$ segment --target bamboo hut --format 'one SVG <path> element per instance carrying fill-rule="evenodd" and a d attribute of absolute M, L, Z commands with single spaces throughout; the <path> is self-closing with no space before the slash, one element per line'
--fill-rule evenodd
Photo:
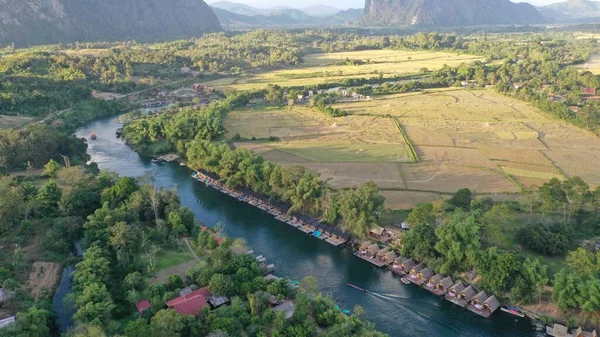
<path fill-rule="evenodd" d="M 422 282 L 426 282 L 429 279 L 434 276 L 434 273 L 432 269 L 428 267 L 419 272 L 417 275 L 419 279 L 421 279 Z"/>
<path fill-rule="evenodd" d="M 457 283 L 450 287 L 447 291 L 447 293 L 448 297 L 453 298 L 457 298 L 458 296 L 465 288 L 464 284 L 460 281 L 457 282 Z"/>
<path fill-rule="evenodd" d="M 405 273 L 401 271 L 401 266 L 407 259 L 403 257 L 399 256 L 395 258 L 392 265 L 390 266 L 390 270 L 395 273 L 403 276 L 404 274 Z"/>
<path fill-rule="evenodd" d="M 405 261 L 401 264 L 400 268 L 404 273 L 408 273 L 416 264 L 416 263 L 412 258 Z"/>
<path fill-rule="evenodd" d="M 379 250 L 376 255 L 376 258 L 380 260 L 383 260 L 385 256 L 386 256 L 389 251 L 388 248 L 383 248 Z"/>
<path fill-rule="evenodd" d="M 417 274 L 422 270 L 426 268 L 425 264 L 421 263 L 417 265 L 410 269 L 410 275 L 414 275 L 416 277 Z"/>
<path fill-rule="evenodd" d="M 469 300 L 470 304 L 475 305 L 483 305 L 484 301 L 488 298 L 487 294 L 483 291 L 482 291 L 478 293 Z"/>
<path fill-rule="evenodd" d="M 453 285 L 453 280 L 449 277 L 445 277 L 439 274 L 430 279 L 427 287 L 429 291 L 438 296 L 443 296 Z"/>
<path fill-rule="evenodd" d="M 490 311 L 490 314 L 496 311 L 500 306 L 500 304 L 496 297 L 493 295 L 492 295 L 483 302 L 483 306 L 484 310 Z"/>
<path fill-rule="evenodd" d="M 469 301 L 477 294 L 475 290 L 472 286 L 469 286 L 459 293 L 458 297 L 463 300 L 468 301 Z"/>
<path fill-rule="evenodd" d="M 372 244 L 367 250 L 367 254 L 369 258 L 375 257 L 377 253 L 379 250 L 379 248 L 377 244 Z"/>
<path fill-rule="evenodd" d="M 359 247 L 359 251 L 360 249 L 361 253 L 366 254 L 367 249 L 373 244 L 369 241 L 364 241 Z"/>
<path fill-rule="evenodd" d="M 441 274 L 437 274 L 428 279 L 426 284 L 427 288 L 431 290 L 435 289 L 436 286 L 438 282 L 439 282 L 445 277 Z"/>
<path fill-rule="evenodd" d="M 385 263 L 391 263 L 396 260 L 397 255 L 396 254 L 394 251 L 389 251 L 384 257 L 383 259 Z"/>

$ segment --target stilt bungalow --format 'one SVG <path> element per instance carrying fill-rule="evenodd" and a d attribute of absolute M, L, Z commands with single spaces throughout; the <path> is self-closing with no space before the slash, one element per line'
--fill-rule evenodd
<path fill-rule="evenodd" d="M 437 283 L 443 279 L 445 277 L 441 274 L 437 274 L 432 277 L 429 278 L 425 284 L 425 288 L 431 292 L 436 289 L 436 287 Z"/>
<path fill-rule="evenodd" d="M 374 259 L 379 251 L 380 250 L 378 245 L 376 244 L 372 244 L 367 250 L 367 257 Z"/>
<path fill-rule="evenodd" d="M 383 260 L 389 251 L 389 249 L 387 248 L 382 248 L 377 252 L 376 257 L 377 260 Z"/>
<path fill-rule="evenodd" d="M 415 284 L 420 286 L 424 284 L 428 279 L 434 275 L 434 273 L 431 268 L 427 267 L 426 267 L 414 274 L 411 273 L 410 281 Z"/>
<path fill-rule="evenodd" d="M 355 252 L 356 256 L 379 267 L 382 267 L 388 264 L 382 260 L 389 251 L 388 248 L 380 249 L 377 244 L 373 244 L 367 248 L 366 251 L 362 250 Z"/>
<path fill-rule="evenodd" d="M 453 280 L 449 277 L 447 277 L 437 282 L 434 289 L 430 291 L 436 295 L 441 296 L 442 296 L 454 285 Z"/>
<path fill-rule="evenodd" d="M 365 254 L 367 253 L 367 249 L 372 245 L 373 245 L 373 243 L 369 241 L 364 241 L 359 247 L 359 252 L 364 255 Z"/>
<path fill-rule="evenodd" d="M 458 296 L 465 288 L 464 284 L 460 281 L 458 281 L 458 282 L 449 288 L 446 293 L 446 298 L 450 300 L 451 299 L 459 298 L 458 297 Z"/>
<path fill-rule="evenodd" d="M 469 304 L 468 309 L 474 312 L 476 311 L 474 310 L 482 310 L 483 308 L 483 304 L 489 296 L 483 291 L 482 291 L 473 296 L 470 300 L 468 300 Z"/>
<path fill-rule="evenodd" d="M 394 259 L 393 263 L 389 268 L 392 272 L 398 275 L 403 276 L 405 275 L 405 273 L 401 271 L 401 267 L 402 263 L 406 261 L 407 259 L 403 257 L 399 256 Z"/>
<path fill-rule="evenodd" d="M 500 304 L 496 297 L 492 295 L 485 300 L 482 305 L 478 304 L 470 306 L 469 309 L 473 312 L 478 314 L 486 318 L 487 318 L 493 314 L 500 306 Z"/>
<path fill-rule="evenodd" d="M 404 274 L 408 274 L 416 264 L 415 260 L 411 258 L 406 260 L 401 264 L 400 269 Z"/>
<path fill-rule="evenodd" d="M 552 327 L 548 326 L 546 328 L 546 334 L 550 336 L 557 337 L 598 337 L 597 331 L 595 330 L 591 332 L 583 331 L 581 327 L 577 329 L 572 331 L 572 335 L 568 333 L 568 327 L 558 324 L 554 324 Z"/>
<path fill-rule="evenodd" d="M 394 262 L 397 257 L 396 253 L 392 250 L 391 249 L 383 258 L 383 263 L 384 261 L 385 265 L 388 265 Z"/>
<path fill-rule="evenodd" d="M 408 280 L 413 283 L 417 284 L 418 278 L 418 273 L 427 267 L 424 263 L 420 263 L 412 268 L 408 274 L 409 274 L 409 277 L 407 277 Z"/>
<path fill-rule="evenodd" d="M 469 303 L 469 299 L 470 301 L 477 293 L 475 290 L 472 286 L 469 286 L 465 288 L 460 292 L 459 292 L 457 297 L 453 299 L 450 299 L 451 302 L 459 306 L 464 308 L 468 307 Z"/>

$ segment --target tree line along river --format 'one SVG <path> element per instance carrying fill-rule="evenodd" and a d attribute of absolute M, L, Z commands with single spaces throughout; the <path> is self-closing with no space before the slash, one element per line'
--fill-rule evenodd
<path fill-rule="evenodd" d="M 488 320 L 453 305 L 416 286 L 402 284 L 399 278 L 386 269 L 380 269 L 354 256 L 350 249 L 334 246 L 305 234 L 290 226 L 278 221 L 265 212 L 202 184 L 192 179 L 190 170 L 175 163 L 158 165 L 151 163 L 151 159 L 142 157 L 115 136 L 116 131 L 120 126 L 112 116 L 91 122 L 77 131 L 77 136 L 89 138 L 90 133 L 97 134 L 97 140 L 89 142 L 88 152 L 101 169 L 108 169 L 125 176 L 140 176 L 150 173 L 157 185 L 169 188 L 176 187 L 183 206 L 190 208 L 200 222 L 212 227 L 218 222 L 224 223 L 224 231 L 227 236 L 244 238 L 249 246 L 258 254 L 263 255 L 276 266 L 275 274 L 299 280 L 307 276 L 316 276 L 321 292 L 333 297 L 342 308 L 351 310 L 357 304 L 365 309 L 367 318 L 376 324 L 378 329 L 394 337 L 439 336 L 450 337 L 503 336 L 543 336 L 530 321 L 513 317 L 498 311 Z M 55 309 L 59 311 L 59 322 L 63 330 L 70 322 L 70 314 L 59 302 L 68 293 L 69 277 L 63 277 L 55 299 Z M 368 289 L 380 295 L 364 293 L 346 286 L 348 282 Z"/>

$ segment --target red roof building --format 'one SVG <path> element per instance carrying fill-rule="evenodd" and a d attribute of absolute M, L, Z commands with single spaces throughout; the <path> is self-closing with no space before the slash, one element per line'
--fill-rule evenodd
<path fill-rule="evenodd" d="M 209 307 L 209 302 L 208 304 L 207 299 L 211 294 L 207 287 L 196 290 L 184 296 L 178 297 L 166 302 L 166 305 L 171 309 L 173 309 L 180 314 L 187 315 L 197 316 L 205 307 Z"/>
<path fill-rule="evenodd" d="M 596 88 L 583 88 L 582 90 L 582 94 L 588 96 L 592 96 L 596 95 Z"/>
<path fill-rule="evenodd" d="M 139 313 L 141 314 L 142 312 L 151 308 L 151 305 L 149 301 L 145 300 L 136 303 L 136 307 Z"/>

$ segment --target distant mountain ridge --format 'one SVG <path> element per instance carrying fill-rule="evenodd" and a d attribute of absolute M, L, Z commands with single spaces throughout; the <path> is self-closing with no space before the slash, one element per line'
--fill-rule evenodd
<path fill-rule="evenodd" d="M 260 8 L 230 1 L 220 1 L 209 4 L 213 8 L 217 8 L 225 10 L 232 13 L 248 16 L 256 16 L 260 15 L 264 16 L 281 15 L 282 13 L 300 11 L 309 16 L 316 17 L 322 17 L 334 15 L 342 11 L 341 9 L 326 5 L 318 5 L 300 8 L 293 8 L 285 6 L 276 6 L 265 8 Z"/>
<path fill-rule="evenodd" d="M 0 44 L 14 43 L 18 46 L 58 43 L 62 42 L 89 41 L 136 40 L 150 41 L 192 37 L 207 32 L 222 31 L 219 21 L 210 7 L 202 0 L 0 0 Z"/>
<path fill-rule="evenodd" d="M 450 26 L 486 25 L 533 24 L 543 23 L 547 21 L 532 5 L 525 3 L 514 3 L 508 0 L 366 0 L 364 12 L 363 22 L 372 24 L 395 25 L 427 25 Z"/>
<path fill-rule="evenodd" d="M 242 28 L 269 27 L 295 27 L 318 26 L 328 26 L 343 25 L 347 23 L 357 21 L 363 14 L 363 9 L 352 9 L 340 11 L 335 14 L 324 16 L 312 16 L 306 13 L 304 10 L 287 8 L 270 11 L 271 14 L 267 15 L 259 14 L 247 15 L 236 13 L 223 9 L 214 6 L 213 9 L 223 27 Z"/>
<path fill-rule="evenodd" d="M 600 2 L 588 0 L 568 0 L 568 1 L 556 3 L 538 8 L 538 10 L 545 16 L 560 21 L 570 21 L 582 19 L 596 18 L 600 18 Z"/>

